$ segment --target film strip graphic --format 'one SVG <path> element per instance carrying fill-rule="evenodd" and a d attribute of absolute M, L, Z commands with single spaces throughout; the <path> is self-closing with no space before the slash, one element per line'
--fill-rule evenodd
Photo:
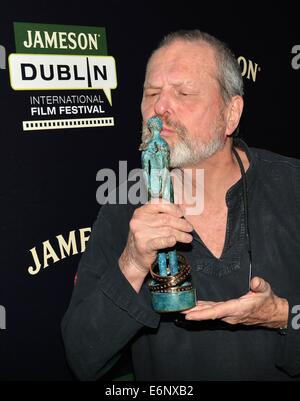
<path fill-rule="evenodd" d="M 44 120 L 28 121 L 23 121 L 23 131 L 47 130 L 54 129 L 80 128 L 91 127 L 114 126 L 114 117 L 103 117 L 101 118 L 93 118 L 71 119 Z"/>

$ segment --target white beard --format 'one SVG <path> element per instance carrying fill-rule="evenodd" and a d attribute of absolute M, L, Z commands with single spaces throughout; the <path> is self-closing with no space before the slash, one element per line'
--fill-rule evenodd
<path fill-rule="evenodd" d="M 199 143 L 199 141 L 193 140 L 188 139 L 190 138 L 181 139 L 172 147 L 170 147 L 170 167 L 175 168 L 183 168 L 183 167 L 196 165 L 200 162 L 207 159 L 220 150 L 224 147 L 225 142 L 223 136 L 219 135 L 207 143 Z"/>

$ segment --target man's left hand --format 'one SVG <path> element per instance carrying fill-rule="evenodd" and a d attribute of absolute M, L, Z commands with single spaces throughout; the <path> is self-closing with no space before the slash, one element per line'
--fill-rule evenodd
<path fill-rule="evenodd" d="M 275 295 L 271 288 L 270 284 L 260 277 L 253 277 L 250 283 L 250 291 L 246 294 L 238 299 L 234 299 L 223 302 L 198 301 L 196 307 L 182 312 L 187 320 L 193 320 L 198 321 L 219 319 L 230 324 L 258 325 L 270 328 L 282 328 L 287 326 L 288 320 L 288 314 L 289 308 L 288 301 Z"/>

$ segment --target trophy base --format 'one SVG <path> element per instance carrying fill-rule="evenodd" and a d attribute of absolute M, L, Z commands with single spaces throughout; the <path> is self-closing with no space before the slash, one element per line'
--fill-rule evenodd
<path fill-rule="evenodd" d="M 196 292 L 191 283 L 189 278 L 190 274 L 190 267 L 183 255 L 177 254 L 179 267 L 179 271 L 176 275 L 170 276 L 162 276 L 154 272 L 152 268 L 150 271 L 152 276 L 148 286 L 152 297 L 152 306 L 155 311 L 160 313 L 173 312 L 178 312 L 192 308 L 196 305 Z M 157 270 L 157 261 L 154 266 L 154 270 Z"/>
<path fill-rule="evenodd" d="M 170 289 L 166 292 L 151 292 L 152 300 L 152 306 L 155 311 L 161 313 L 178 312 L 192 308 L 196 305 L 196 293 L 195 289 L 191 287 L 190 283 L 186 283 L 181 286 Z M 151 284 L 154 285 L 153 281 Z"/>

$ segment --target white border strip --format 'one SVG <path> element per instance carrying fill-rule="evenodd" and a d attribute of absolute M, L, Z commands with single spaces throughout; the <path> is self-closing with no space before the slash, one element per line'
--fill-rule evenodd
<path fill-rule="evenodd" d="M 54 129 L 82 128 L 89 127 L 112 126 L 114 126 L 114 117 L 104 117 L 100 118 L 94 118 L 72 119 L 48 120 L 38 120 L 24 121 L 22 122 L 23 126 L 23 131 L 47 130 Z"/>

